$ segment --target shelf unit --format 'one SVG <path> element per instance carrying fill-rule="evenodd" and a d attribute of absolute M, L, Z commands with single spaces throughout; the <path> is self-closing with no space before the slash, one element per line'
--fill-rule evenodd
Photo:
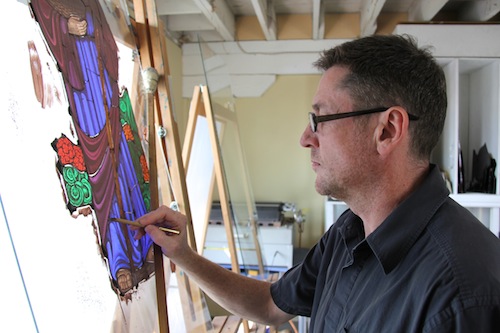
<path fill-rule="evenodd" d="M 451 197 L 476 215 L 495 235 L 499 236 L 500 211 L 499 181 L 496 185 L 495 194 L 475 193 L 458 193 L 458 174 L 459 148 L 462 148 L 465 188 L 470 183 L 472 176 L 472 165 L 473 151 L 478 152 L 482 145 L 486 144 L 489 152 L 495 160 L 499 162 L 500 150 L 500 58 L 439 58 L 438 60 L 444 70 L 447 82 L 448 104 L 447 117 L 441 139 L 433 153 L 432 161 L 440 166 L 449 178 L 451 183 Z M 494 173 L 498 180 L 498 167 Z"/>
<path fill-rule="evenodd" d="M 495 171 L 497 181 L 495 194 L 475 193 L 458 193 L 458 176 L 459 146 L 462 150 L 465 182 L 466 187 L 471 182 L 473 150 L 478 152 L 482 145 L 486 144 L 489 153 L 498 163 L 500 154 L 500 58 L 437 58 L 445 73 L 447 84 L 448 106 L 447 115 L 442 136 L 432 156 L 431 161 L 439 166 L 449 179 L 451 184 L 451 193 L 450 197 L 468 209 L 498 237 L 500 232 L 500 187 L 498 165 Z M 347 207 L 344 202 L 328 200 L 325 203 L 325 230 L 334 222 Z"/>
<path fill-rule="evenodd" d="M 290 225 L 278 227 L 259 226 L 258 231 L 258 238 L 262 252 L 263 264 L 267 271 L 284 271 L 293 266 L 293 227 Z M 209 224 L 207 231 L 206 241 L 203 253 L 204 257 L 223 266 L 230 264 L 230 257 L 228 249 L 227 240 L 223 225 Z M 237 248 L 238 261 L 242 267 L 255 269 L 258 265 L 257 258 L 252 239 L 250 234 L 238 230 L 235 235 L 236 248 Z"/>

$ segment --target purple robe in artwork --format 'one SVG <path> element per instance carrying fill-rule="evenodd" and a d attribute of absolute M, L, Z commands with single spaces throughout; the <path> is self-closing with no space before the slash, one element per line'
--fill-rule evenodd
<path fill-rule="evenodd" d="M 57 62 L 65 84 L 70 109 L 92 188 L 92 205 L 97 219 L 100 243 L 107 259 L 114 284 L 122 294 L 129 290 L 152 273 L 153 267 L 148 261 L 152 243 L 149 237 L 136 241 L 128 227 L 110 220 L 117 217 L 133 220 L 146 213 L 147 208 L 138 185 L 138 180 L 133 168 L 129 150 L 120 121 L 118 74 L 118 49 L 98 0 L 31 0 L 31 7 L 45 37 L 47 43 Z M 82 35 L 71 34 L 68 23 L 70 19 L 77 18 L 79 22 L 86 21 L 86 28 Z M 120 283 L 120 276 L 123 271 L 128 275 Z"/>

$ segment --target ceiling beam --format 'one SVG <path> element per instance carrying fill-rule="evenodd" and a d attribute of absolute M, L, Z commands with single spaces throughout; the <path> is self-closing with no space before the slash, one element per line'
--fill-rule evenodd
<path fill-rule="evenodd" d="M 377 19 L 384 5 L 386 0 L 371 0 L 365 1 L 362 4 L 360 16 L 360 34 L 362 37 L 371 35 L 375 33 L 377 28 Z"/>
<path fill-rule="evenodd" d="M 263 32 L 266 40 L 276 40 L 277 36 L 276 31 L 277 31 L 276 24 L 276 17 L 273 2 L 272 0 L 251 0 L 253 7 Z"/>
<path fill-rule="evenodd" d="M 205 72 L 215 84 L 225 87 L 230 81 L 234 96 L 259 97 L 274 81 L 274 75 L 299 75 L 308 74 L 318 75 L 321 73 L 312 64 L 317 60 L 320 53 L 325 50 L 348 41 L 352 39 L 328 39 L 326 40 L 295 40 L 220 42 L 204 43 L 203 53 L 210 56 L 210 62 L 205 55 L 205 69 L 200 59 L 200 46 L 195 43 L 187 43 L 182 45 L 182 67 L 183 97 L 191 98 L 193 86 L 199 84 L 205 84 Z M 396 27 L 394 34 L 409 34 L 415 36 L 421 45 L 432 45 L 432 52 L 434 56 L 447 58 L 466 57 L 497 57 L 500 52 L 500 44 L 490 42 L 500 36 L 500 26 L 495 24 L 453 25 L 441 25 L 401 24 Z M 449 36 L 460 35 L 461 44 Z"/>
<path fill-rule="evenodd" d="M 169 15 L 167 21 L 167 27 L 169 31 L 176 32 L 203 31 L 214 30 L 214 28 L 211 22 L 209 22 L 205 16 L 201 13 L 199 14 L 173 15 Z"/>
<path fill-rule="evenodd" d="M 235 19 L 233 14 L 230 9 L 225 0 L 194 0 L 194 2 L 212 25 L 213 25 L 215 30 L 220 34 L 225 41 L 235 41 Z"/>
<path fill-rule="evenodd" d="M 170 15 L 193 14 L 200 14 L 201 12 L 195 3 L 191 0 L 165 0 L 163 1 L 156 1 L 157 7 L 157 11 L 159 16 Z"/>
<path fill-rule="evenodd" d="M 500 35 L 500 25 L 494 24 L 445 24 L 441 25 L 435 24 L 403 24 L 397 25 L 394 34 L 408 34 L 415 37 L 418 41 L 418 44 L 424 46 L 432 46 L 431 50 L 434 57 L 455 58 L 473 58 L 477 57 L 488 58 L 497 58 L 500 53 L 500 43 L 495 43 L 491 41 L 497 40 Z M 460 42 L 455 38 L 450 38 L 450 36 L 460 36 Z"/>
<path fill-rule="evenodd" d="M 469 1 L 460 12 L 460 19 L 464 20 L 475 21 L 487 21 L 496 15 L 500 12 L 500 0 L 485 0 L 481 1 Z"/>
<path fill-rule="evenodd" d="M 408 13 L 408 17 L 409 21 L 417 22 L 424 21 L 428 21 L 432 19 L 444 6 L 450 0 L 415 0 L 410 7 Z"/>
<path fill-rule="evenodd" d="M 325 24 L 324 4 L 323 4 L 322 0 L 313 0 L 313 11 L 312 15 L 313 23 L 313 36 L 312 36 L 314 40 L 322 39 L 324 38 Z"/>

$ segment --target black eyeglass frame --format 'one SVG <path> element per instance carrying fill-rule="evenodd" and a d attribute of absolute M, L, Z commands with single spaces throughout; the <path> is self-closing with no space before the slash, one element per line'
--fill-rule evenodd
<path fill-rule="evenodd" d="M 309 113 L 309 119 L 311 131 L 314 133 L 317 131 L 317 126 L 319 123 L 334 120 L 351 117 L 387 111 L 391 107 L 379 107 L 370 109 L 355 111 L 343 113 L 339 113 L 326 115 L 321 115 L 319 116 L 312 112 Z M 412 114 L 408 113 L 409 119 L 412 120 L 417 120 L 420 118 Z"/>

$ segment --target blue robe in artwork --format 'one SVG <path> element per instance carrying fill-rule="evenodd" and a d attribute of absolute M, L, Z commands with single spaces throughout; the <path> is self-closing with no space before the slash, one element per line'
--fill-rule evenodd
<path fill-rule="evenodd" d="M 151 275 L 154 269 L 152 265 L 146 264 L 146 258 L 153 244 L 149 237 L 144 237 L 140 240 L 135 240 L 128 226 L 110 220 L 117 217 L 134 220 L 146 213 L 148 209 L 141 186 L 145 179 L 138 179 L 138 174 L 131 157 L 130 147 L 127 143 L 122 126 L 120 112 L 120 92 L 118 84 L 118 49 L 101 7 L 97 0 L 31 0 L 31 7 L 45 37 L 47 43 L 56 60 L 63 78 L 69 103 L 69 110 L 73 120 L 89 177 L 92 190 L 92 205 L 97 219 L 99 243 L 107 260 L 114 284 L 123 294 L 130 288 L 119 288 L 117 281 L 119 270 L 130 272 L 134 286 Z M 87 22 L 86 35 L 76 36 L 68 32 L 68 20 L 71 15 Z"/>

